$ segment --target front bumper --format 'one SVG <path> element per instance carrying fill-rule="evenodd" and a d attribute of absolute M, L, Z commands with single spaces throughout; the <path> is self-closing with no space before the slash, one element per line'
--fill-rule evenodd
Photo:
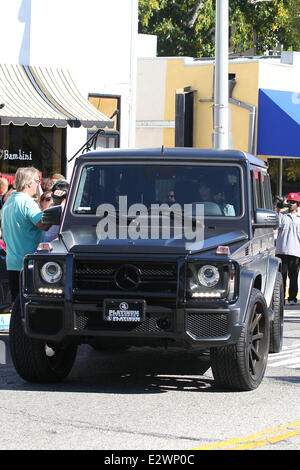
<path fill-rule="evenodd" d="M 140 322 L 128 322 L 124 323 L 105 321 L 103 317 L 103 307 L 101 303 L 75 304 L 67 306 L 61 302 L 39 302 L 30 299 L 25 305 L 25 327 L 27 335 L 34 338 L 44 339 L 50 341 L 61 341 L 69 337 L 77 338 L 78 342 L 84 342 L 88 338 L 102 337 L 111 338 L 126 338 L 128 344 L 143 343 L 148 344 L 152 342 L 167 340 L 171 343 L 181 343 L 209 347 L 236 342 L 241 332 L 241 326 L 237 322 L 239 315 L 239 309 L 232 308 L 222 309 L 169 308 L 164 306 L 155 305 L 147 306 L 144 320 Z"/>
<path fill-rule="evenodd" d="M 165 259 L 160 263 L 151 265 L 152 258 L 134 261 L 143 265 L 148 277 L 139 291 L 133 292 L 112 291 L 112 285 L 108 274 L 109 270 L 105 259 L 101 261 L 101 270 L 106 269 L 104 278 L 108 283 L 106 288 L 101 279 L 99 290 L 92 290 L 89 282 L 76 281 L 76 261 L 82 273 L 82 265 L 71 255 L 66 255 L 65 274 L 65 289 L 64 296 L 37 295 L 32 288 L 34 274 L 28 263 L 37 258 L 41 259 L 41 255 L 31 255 L 26 258 L 24 269 L 23 305 L 25 329 L 27 336 L 57 342 L 71 337 L 78 342 L 87 342 L 93 338 L 117 338 L 129 344 L 152 345 L 169 343 L 208 347 L 219 346 L 236 342 L 241 334 L 240 310 L 235 303 L 211 301 L 205 305 L 199 302 L 189 302 L 184 297 L 185 259 L 171 260 Z M 104 301 L 117 298 L 122 303 L 134 299 L 144 302 L 146 306 L 144 316 L 139 322 L 133 321 L 123 322 L 107 321 L 104 317 Z M 155 279 L 155 290 L 149 288 L 149 279 Z M 161 281 L 157 281 L 158 272 L 152 270 L 158 266 L 160 270 Z M 90 271 L 84 271 L 85 275 L 90 275 Z M 118 257 L 113 263 L 120 262 Z M 173 263 L 175 267 L 172 272 Z"/>

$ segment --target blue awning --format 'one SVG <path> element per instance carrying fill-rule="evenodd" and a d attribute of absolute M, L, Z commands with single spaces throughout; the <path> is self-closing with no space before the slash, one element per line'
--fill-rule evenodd
<path fill-rule="evenodd" d="M 260 89 L 259 94 L 258 124 L 257 143 L 257 154 L 260 155 L 294 157 L 300 157 L 300 93 L 276 90 Z"/>

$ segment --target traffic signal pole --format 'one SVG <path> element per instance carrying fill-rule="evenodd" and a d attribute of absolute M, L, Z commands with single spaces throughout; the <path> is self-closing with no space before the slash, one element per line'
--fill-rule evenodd
<path fill-rule="evenodd" d="M 216 0 L 216 18 L 215 41 L 215 92 L 214 117 L 213 148 L 221 150 L 228 149 L 229 147 L 229 102 L 228 79 L 228 39 L 229 17 L 229 0 Z"/>

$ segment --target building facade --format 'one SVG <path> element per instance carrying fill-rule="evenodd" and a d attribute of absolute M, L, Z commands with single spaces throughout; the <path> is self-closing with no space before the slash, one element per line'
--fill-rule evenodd
<path fill-rule="evenodd" d="M 272 189 L 274 194 L 285 194 L 291 191 L 300 191 L 300 148 L 298 143 L 300 136 L 300 53 L 292 52 L 283 52 L 279 57 L 237 57 L 229 59 L 229 72 L 228 77 L 230 112 L 230 127 L 232 148 L 255 154 L 269 161 L 272 180 Z M 190 146 L 204 148 L 212 148 L 214 91 L 214 61 L 188 58 L 147 57 L 138 59 L 137 84 L 137 116 L 136 143 L 137 147 L 180 146 Z"/>
<path fill-rule="evenodd" d="M 136 43 L 138 19 L 138 0 L 91 0 L 87 2 L 80 0 L 10 0 L 10 2 L 0 2 L 0 11 L 5 47 L 0 48 L 0 173 L 5 174 L 14 173 L 18 167 L 30 164 L 39 168 L 45 177 L 59 172 L 70 178 L 75 155 L 81 150 L 87 140 L 93 138 L 97 147 L 135 146 L 136 59 Z"/>

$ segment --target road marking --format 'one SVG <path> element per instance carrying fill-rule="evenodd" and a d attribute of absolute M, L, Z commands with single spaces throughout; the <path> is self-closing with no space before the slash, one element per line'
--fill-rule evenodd
<path fill-rule="evenodd" d="M 199 447 L 192 449 L 193 450 L 213 450 L 217 449 L 230 450 L 248 450 L 253 449 L 257 447 L 261 447 L 269 444 L 273 444 L 300 434 L 300 421 L 291 423 L 275 428 L 263 431 L 241 438 L 235 438 Z"/>
<path fill-rule="evenodd" d="M 282 351 L 278 353 L 274 354 L 270 354 L 268 358 L 268 367 L 277 367 L 284 366 L 290 368 L 300 368 L 300 345 L 292 345 L 290 346 L 283 347 Z"/>

